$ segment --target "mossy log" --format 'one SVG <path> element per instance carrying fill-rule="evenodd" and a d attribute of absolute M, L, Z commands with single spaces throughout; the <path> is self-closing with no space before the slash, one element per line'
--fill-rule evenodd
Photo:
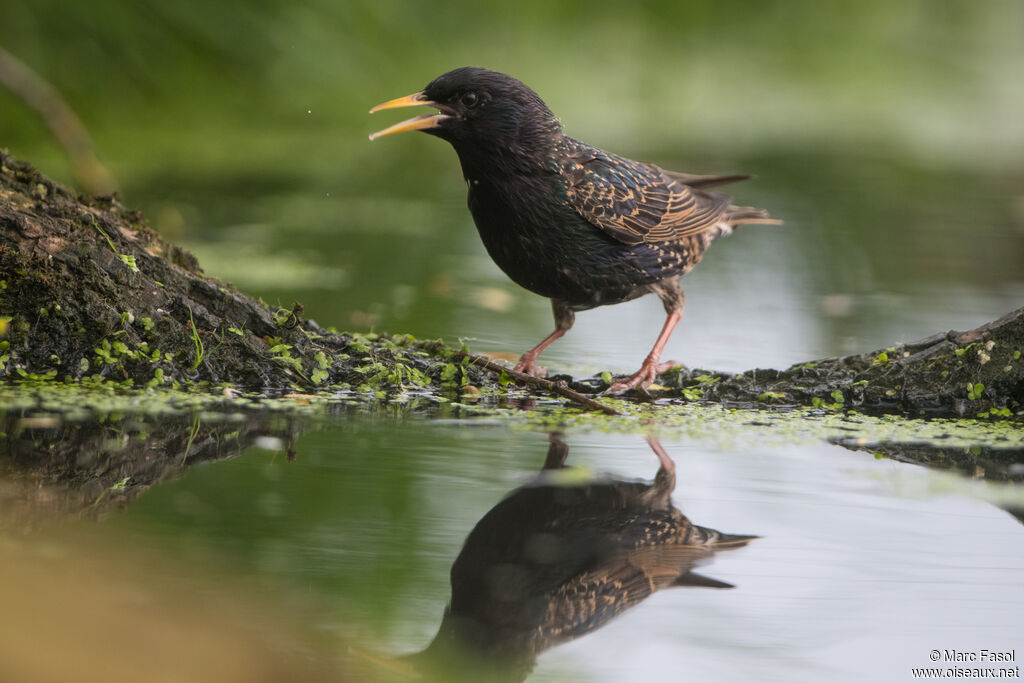
<path fill-rule="evenodd" d="M 1024 406 L 1024 307 L 1006 314 L 999 319 L 970 330 L 939 333 L 922 340 L 867 353 L 800 363 L 785 370 L 759 369 L 736 374 L 696 371 L 680 375 L 675 387 L 658 394 L 663 397 L 692 397 L 697 391 L 704 400 L 736 405 L 810 405 L 832 409 L 851 408 L 871 413 L 929 417 L 952 416 L 1021 418 Z"/>
<path fill-rule="evenodd" d="M 116 197 L 81 197 L 48 179 L 32 167 L 0 151 L 0 312 L 7 335 L 0 345 L 0 376 L 8 378 L 50 378 L 60 381 L 104 381 L 143 386 L 211 386 L 228 384 L 243 388 L 313 389 L 338 384 L 386 386 L 413 381 L 430 382 L 419 374 L 436 366 L 436 362 L 401 338 L 371 339 L 329 332 L 311 320 L 302 319 L 300 306 L 278 310 L 239 292 L 230 285 L 204 275 L 194 255 L 161 239 L 138 212 L 126 209 Z"/>
<path fill-rule="evenodd" d="M 46 178 L 34 168 L 0 151 L 0 333 L 0 379 L 47 378 L 58 381 L 115 382 L 134 385 L 207 387 L 226 384 L 244 388 L 316 389 L 342 385 L 387 390 L 419 385 L 435 389 L 452 380 L 452 371 L 453 352 L 435 344 L 418 344 L 406 336 L 336 334 L 301 316 L 301 306 L 276 310 L 203 273 L 192 254 L 159 238 L 139 213 L 125 208 L 116 197 L 81 197 Z M 864 354 L 803 363 L 784 370 L 756 370 L 735 374 L 695 371 L 667 375 L 654 397 L 677 401 L 702 400 L 737 406 L 819 406 L 911 415 L 993 415 L 1019 418 L 1024 397 L 1024 308 L 974 330 L 939 334 L 922 341 Z M 495 375 L 462 361 L 459 380 L 479 385 L 497 382 Z M 595 393 L 607 388 L 601 379 L 566 379 L 566 383 L 581 392 Z"/>

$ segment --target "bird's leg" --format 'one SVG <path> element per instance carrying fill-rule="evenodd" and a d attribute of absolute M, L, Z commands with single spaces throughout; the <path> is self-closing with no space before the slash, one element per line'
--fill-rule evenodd
<path fill-rule="evenodd" d="M 552 298 L 552 307 L 556 325 L 556 329 L 537 345 L 523 354 L 513 369 L 522 372 L 539 377 L 545 377 L 548 371 L 536 362 L 539 355 L 555 341 L 563 336 L 572 327 L 575 315 L 566 302 Z"/>
<path fill-rule="evenodd" d="M 633 388 L 644 389 L 655 381 L 657 374 L 679 364 L 672 361 L 662 364 L 658 363 L 664 347 L 681 316 L 678 312 L 674 312 L 669 315 L 653 348 L 644 361 L 640 369 L 632 375 L 621 378 L 614 382 L 605 393 L 613 395 L 622 393 Z"/>
<path fill-rule="evenodd" d="M 569 452 L 569 445 L 564 441 L 562 433 L 556 431 L 549 434 L 549 449 L 542 470 L 551 470 L 564 468 Z"/>
<path fill-rule="evenodd" d="M 618 379 L 603 393 L 612 395 L 619 394 L 633 388 L 644 390 L 655 381 L 658 373 L 680 365 L 677 361 L 659 362 L 661 355 L 672 332 L 680 319 L 685 301 L 685 297 L 676 280 L 660 283 L 653 289 L 662 300 L 667 314 L 667 318 L 653 348 L 644 361 L 640 369 L 632 375 Z"/>
<path fill-rule="evenodd" d="M 664 471 L 667 474 L 674 475 L 675 471 L 675 464 L 673 460 L 664 449 L 657 437 L 651 435 L 646 438 L 648 444 L 659 460 L 660 467 L 660 471 Z"/>
<path fill-rule="evenodd" d="M 675 463 L 662 446 L 656 436 L 648 435 L 647 442 L 659 460 L 660 466 L 655 478 L 654 483 L 643 496 L 646 502 L 650 505 L 670 506 L 670 495 L 675 487 L 676 482 L 675 471 Z"/>

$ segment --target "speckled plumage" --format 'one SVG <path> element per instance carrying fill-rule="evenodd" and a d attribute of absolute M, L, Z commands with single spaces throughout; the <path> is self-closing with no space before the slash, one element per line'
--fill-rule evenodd
<path fill-rule="evenodd" d="M 440 114 L 415 118 L 374 135 L 417 129 L 450 141 L 458 154 L 469 189 L 469 207 L 482 240 L 491 258 L 511 279 L 528 290 L 552 299 L 557 330 L 522 358 L 516 368 L 531 372 L 543 372 L 535 361 L 540 352 L 572 326 L 574 312 L 625 301 L 653 292 L 663 300 L 669 320 L 641 371 L 617 388 L 643 387 L 653 381 L 661 350 L 682 310 L 683 298 L 677 279 L 698 263 L 711 242 L 740 224 L 750 222 L 776 223 L 761 209 L 733 206 L 728 196 L 707 190 L 747 176 L 701 176 L 676 173 L 610 153 L 564 135 L 559 121 L 534 91 L 510 76 L 470 66 L 439 76 L 421 92 L 374 108 L 427 104 L 439 108 Z"/>
<path fill-rule="evenodd" d="M 719 551 L 743 547 L 755 536 L 730 535 L 693 524 L 670 501 L 676 478 L 667 455 L 653 483 L 606 480 L 580 481 L 578 477 L 560 477 L 559 470 L 568 453 L 568 446 L 554 438 L 543 474 L 532 484 L 517 489 L 488 512 L 473 528 L 451 569 L 452 597 L 437 637 L 427 652 L 442 659 L 460 654 L 478 661 L 484 659 L 524 674 L 541 651 L 593 631 L 661 589 L 677 586 L 728 588 L 728 584 L 692 572 Z"/>
<path fill-rule="evenodd" d="M 660 239 L 671 227 L 655 225 L 645 202 L 637 199 L 645 190 L 641 182 L 653 175 L 653 171 L 638 173 L 643 165 L 607 153 L 563 135 L 546 153 L 542 169 L 532 174 L 477 173 L 472 160 L 468 163 L 469 206 L 484 244 L 492 258 L 512 280 L 537 294 L 566 302 L 573 312 L 630 300 L 651 291 L 651 285 L 681 275 L 698 262 L 709 244 L 725 228 L 680 234 L 673 239 Z M 679 185 L 677 205 L 698 206 L 718 201 Z M 530 197 L 544 197 L 545 201 L 531 201 Z M 611 163 L 617 159 L 623 162 L 617 167 Z"/>

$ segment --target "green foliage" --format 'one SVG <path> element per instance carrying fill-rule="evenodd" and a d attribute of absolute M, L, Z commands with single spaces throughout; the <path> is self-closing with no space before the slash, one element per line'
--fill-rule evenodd
<path fill-rule="evenodd" d="M 114 253 L 129 269 L 132 273 L 139 273 L 140 271 L 136 264 L 134 255 L 126 255 L 119 253 L 115 245 L 109 236 L 99 224 L 93 216 L 90 216 L 93 225 L 96 229 L 104 238 L 110 248 Z"/>
<path fill-rule="evenodd" d="M 680 394 L 688 401 L 700 401 L 703 397 L 703 389 L 696 387 L 687 387 L 680 390 Z"/>
<path fill-rule="evenodd" d="M 28 372 L 21 368 L 16 368 L 15 372 L 22 381 L 27 382 L 47 382 L 53 380 L 56 376 L 57 372 L 56 368 L 42 373 L 34 373 Z"/>
<path fill-rule="evenodd" d="M 310 378 L 313 383 L 319 385 L 326 381 L 329 376 L 329 368 L 330 364 L 326 356 L 322 351 L 318 351 L 314 356 L 315 366 L 310 374 Z"/>
<path fill-rule="evenodd" d="M 191 308 L 189 308 L 189 321 L 192 339 L 195 351 L 195 356 L 193 364 L 190 369 L 194 371 L 198 368 L 205 358 L 205 347 L 195 325 Z"/>
<path fill-rule="evenodd" d="M 442 369 L 440 377 L 442 383 L 453 383 L 458 375 L 459 371 L 459 367 L 452 363 L 448 363 Z"/>
<path fill-rule="evenodd" d="M 1002 408 L 991 408 L 986 411 L 978 413 L 977 417 L 982 419 L 997 418 L 1004 418 L 1009 419 L 1013 417 L 1013 413 L 1007 406 Z"/>
<path fill-rule="evenodd" d="M 154 376 L 144 385 L 148 388 L 155 388 L 161 386 L 164 382 L 164 371 L 160 368 L 156 368 L 154 371 Z"/>
<path fill-rule="evenodd" d="M 103 339 L 100 346 L 95 348 L 94 352 L 101 364 L 112 364 L 118 362 L 109 339 Z"/>
<path fill-rule="evenodd" d="M 843 409 L 844 405 L 841 392 L 838 392 L 840 400 L 836 400 L 835 392 L 833 392 L 832 397 L 835 401 L 829 402 L 819 397 L 813 397 L 811 403 L 812 408 L 830 411 L 839 411 Z"/>
<path fill-rule="evenodd" d="M 275 337 L 268 340 L 271 345 L 269 350 L 275 361 L 291 367 L 297 372 L 301 374 L 303 369 L 301 359 L 293 356 L 292 355 L 293 346 L 286 343 L 279 338 Z"/>
<path fill-rule="evenodd" d="M 968 351 L 975 348 L 979 346 L 979 342 L 973 342 L 962 347 L 955 349 L 954 353 L 957 357 L 962 359 Z"/>
<path fill-rule="evenodd" d="M 280 327 L 285 325 L 292 317 L 292 311 L 288 309 L 280 308 L 273 314 L 273 320 L 276 326 Z"/>

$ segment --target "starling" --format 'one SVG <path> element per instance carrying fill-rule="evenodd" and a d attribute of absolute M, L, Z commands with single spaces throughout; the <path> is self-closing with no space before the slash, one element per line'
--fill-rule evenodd
<path fill-rule="evenodd" d="M 437 636 L 426 651 L 412 655 L 416 668 L 429 671 L 432 664 L 469 667 L 481 672 L 506 672 L 508 676 L 477 676 L 469 680 L 523 680 L 542 651 L 590 633 L 662 589 L 677 587 L 732 588 L 729 584 L 693 571 L 719 552 L 743 547 L 757 536 L 727 534 L 691 523 L 670 500 L 675 486 L 674 464 L 656 440 L 648 440 L 661 464 L 653 483 L 605 479 L 581 480 L 579 472 L 561 474 L 569 447 L 554 435 L 543 470 L 535 481 L 514 491 L 482 517 L 469 534 L 450 572 L 452 595 Z"/>
<path fill-rule="evenodd" d="M 730 197 L 707 189 L 750 177 L 740 175 L 712 176 L 677 173 L 609 153 L 563 134 L 560 122 L 536 93 L 513 77 L 482 68 L 463 66 L 436 78 L 423 91 L 379 104 L 369 112 L 419 105 L 435 107 L 439 112 L 422 114 L 370 135 L 371 140 L 394 133 L 419 130 L 448 141 L 457 152 L 468 187 L 468 204 L 482 241 L 493 260 L 518 285 L 552 300 L 556 330 L 520 358 L 514 369 L 540 376 L 546 372 L 536 361 L 541 352 L 572 328 L 575 312 L 627 301 L 652 292 L 661 298 L 668 317 L 652 349 L 636 374 L 615 380 L 607 393 L 621 393 L 632 388 L 646 389 L 660 372 L 678 363 L 660 363 L 661 353 L 683 310 L 684 296 L 677 280 L 698 263 L 710 242 L 743 223 L 780 223 L 761 209 L 731 205 Z"/>

